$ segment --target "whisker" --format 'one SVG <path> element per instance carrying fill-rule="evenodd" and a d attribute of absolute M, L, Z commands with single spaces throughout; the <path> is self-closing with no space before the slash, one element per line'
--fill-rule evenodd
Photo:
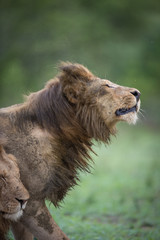
<path fill-rule="evenodd" d="M 143 112 L 141 111 L 146 112 L 144 111 L 141 109 L 140 108 L 139 113 L 142 117 L 145 121 L 146 120 L 146 116 L 142 113 Z"/>
<path fill-rule="evenodd" d="M 146 113 L 146 111 L 145 110 L 141 108 L 140 111 Z"/>

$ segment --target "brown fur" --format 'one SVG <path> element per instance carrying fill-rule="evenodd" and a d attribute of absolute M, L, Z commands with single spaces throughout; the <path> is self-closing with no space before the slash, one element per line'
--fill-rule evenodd
<path fill-rule="evenodd" d="M 0 146 L 0 239 L 2 240 L 6 239 L 5 236 L 8 231 L 10 223 L 11 222 L 7 219 L 16 220 L 19 216 L 20 218 L 20 213 L 22 214 L 22 212 L 19 212 L 21 208 L 20 207 L 20 203 L 17 199 L 25 201 L 29 199 L 29 195 L 27 191 L 20 180 L 20 176 L 19 171 L 15 157 L 14 157 L 10 154 L 6 154 L 6 153 L 1 145 Z"/>
<path fill-rule="evenodd" d="M 89 171 L 90 159 L 89 152 L 92 146 L 92 139 L 107 143 L 110 139 L 110 135 L 116 133 L 115 124 L 119 121 L 126 121 L 130 123 L 135 123 L 137 112 L 132 112 L 121 116 L 116 116 L 115 111 L 120 108 L 130 108 L 137 104 L 137 110 L 138 112 L 140 104 L 132 93 L 138 90 L 117 85 L 107 80 L 96 77 L 86 68 L 79 64 L 63 63 L 60 67 L 61 71 L 59 75 L 48 82 L 44 89 L 29 96 L 24 103 L 0 110 L 0 138 L 6 141 L 4 145 L 6 151 L 13 154 L 17 157 L 21 175 L 21 179 L 30 194 L 30 198 L 25 213 L 20 222 L 31 231 L 36 238 L 49 240 L 53 239 L 57 240 L 68 239 L 55 223 L 45 206 L 44 200 L 48 199 L 53 202 L 56 207 L 70 189 L 75 185 L 78 179 L 78 170 Z M 17 224 L 16 229 L 19 229 Z M 17 240 L 21 238 L 16 237 Z"/>
<path fill-rule="evenodd" d="M 6 235 L 9 229 L 10 223 L 9 221 L 5 219 L 0 215 L 0 239 L 2 240 L 6 240 Z"/>

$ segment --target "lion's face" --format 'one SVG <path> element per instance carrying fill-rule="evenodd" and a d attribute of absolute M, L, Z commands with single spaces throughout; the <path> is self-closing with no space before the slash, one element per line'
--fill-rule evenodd
<path fill-rule="evenodd" d="M 105 123 L 111 132 L 115 125 L 118 121 L 124 121 L 135 124 L 137 119 L 137 114 L 140 108 L 140 93 L 137 89 L 133 88 L 125 87 L 115 84 L 108 80 L 98 78 L 91 73 L 88 69 L 83 66 L 79 64 L 64 64 L 61 68 L 63 71 L 60 79 L 62 83 L 63 91 L 65 95 L 71 103 L 77 105 L 78 109 L 80 105 L 85 107 L 82 109 L 88 109 L 93 110 L 98 113 Z M 92 122 L 94 120 L 92 116 Z M 89 116 L 88 119 L 89 122 Z"/>
<path fill-rule="evenodd" d="M 137 119 L 137 114 L 140 108 L 140 93 L 137 89 L 126 87 L 121 86 L 113 83 L 109 80 L 97 79 L 97 87 L 99 90 L 98 96 L 97 98 L 98 106 L 100 113 L 108 126 L 110 126 L 114 125 L 119 121 L 126 121 L 126 122 L 135 124 Z"/>
<path fill-rule="evenodd" d="M 13 156 L 14 155 L 6 154 L 6 153 L 2 147 L 0 147 L 0 214 L 2 214 L 4 218 L 10 219 L 13 220 L 17 220 L 23 213 L 23 209 L 24 211 L 28 198 L 29 200 L 29 194 L 27 190 L 25 188 L 20 179 L 20 177 L 19 170 L 17 165 L 16 160 Z"/>

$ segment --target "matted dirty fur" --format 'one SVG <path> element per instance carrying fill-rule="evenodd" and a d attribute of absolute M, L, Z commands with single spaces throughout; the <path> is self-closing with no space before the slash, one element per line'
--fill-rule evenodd
<path fill-rule="evenodd" d="M 20 235 L 23 230 L 28 231 L 29 237 L 23 238 L 28 240 L 33 239 L 33 235 L 40 240 L 64 240 L 69 238 L 61 231 L 52 218 L 45 205 L 45 199 L 49 199 L 56 207 L 69 190 L 77 183 L 79 170 L 88 171 L 91 160 L 89 154 L 92 149 L 92 140 L 108 143 L 111 135 L 116 133 L 115 125 L 119 121 L 125 121 L 129 123 L 135 123 L 137 119 L 137 112 L 139 111 L 140 103 L 139 98 L 140 94 L 138 90 L 133 88 L 123 87 L 113 83 L 108 80 L 98 78 L 82 65 L 69 63 L 62 63 L 60 67 L 60 72 L 54 79 L 50 80 L 42 90 L 29 95 L 24 103 L 6 108 L 0 110 L 0 138 L 5 141 L 4 147 L 7 153 L 11 153 L 17 157 L 22 181 L 29 192 L 30 196 L 25 212 L 19 223 L 13 225 L 13 231 L 17 240 L 20 240 Z"/>
<path fill-rule="evenodd" d="M 27 201 L 29 198 L 29 194 L 28 192 L 23 185 L 20 179 L 19 169 L 17 165 L 17 161 L 14 156 L 10 154 L 6 154 L 6 153 L 1 145 L 0 146 L 0 239 L 2 240 L 6 239 L 6 235 L 9 229 L 10 224 L 10 220 L 15 221 L 21 217 L 26 206 Z"/>

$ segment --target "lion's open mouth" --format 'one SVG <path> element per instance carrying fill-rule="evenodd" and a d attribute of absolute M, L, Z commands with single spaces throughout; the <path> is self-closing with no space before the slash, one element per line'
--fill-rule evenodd
<path fill-rule="evenodd" d="M 23 214 L 23 210 L 22 209 L 17 212 L 15 213 L 8 213 L 1 211 L 0 210 L 0 214 L 2 214 L 2 216 L 6 219 L 8 219 L 12 221 L 17 221 Z"/>
<path fill-rule="evenodd" d="M 0 211 L 0 214 L 4 215 L 5 213 L 6 212 Z"/>
<path fill-rule="evenodd" d="M 131 108 L 121 108 L 117 110 L 116 111 L 115 113 L 117 117 L 118 116 L 124 115 L 131 112 L 136 112 L 137 110 L 137 105 L 136 105 Z"/>
<path fill-rule="evenodd" d="M 0 211 L 0 214 L 4 215 L 8 214 L 6 215 L 12 215 L 12 213 L 4 212 L 5 211 Z"/>

